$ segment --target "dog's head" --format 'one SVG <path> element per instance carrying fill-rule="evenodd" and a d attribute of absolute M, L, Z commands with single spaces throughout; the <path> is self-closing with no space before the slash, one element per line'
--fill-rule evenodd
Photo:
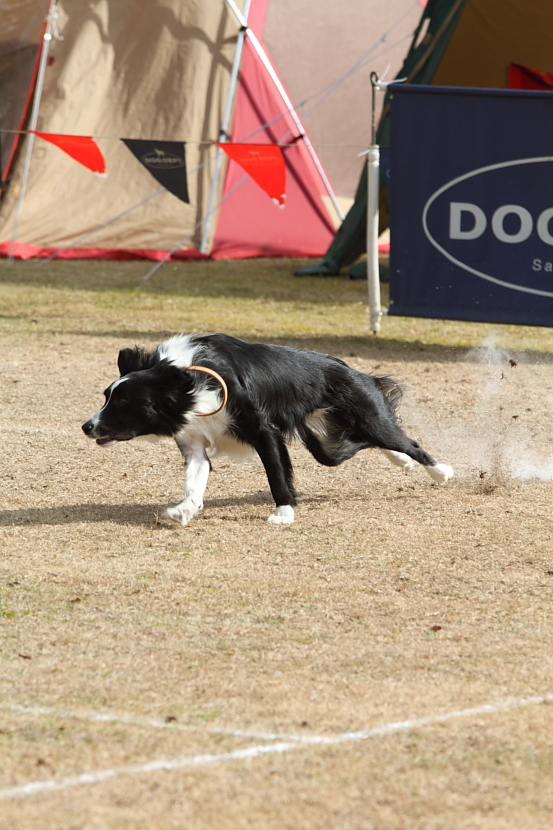
<path fill-rule="evenodd" d="M 194 379 L 191 372 L 181 369 L 140 349 L 125 349 L 120 352 L 118 361 L 121 377 L 104 390 L 105 402 L 101 409 L 83 424 L 82 428 L 86 435 L 96 440 L 97 444 L 104 446 L 116 441 L 127 441 L 141 436 L 150 435 L 170 437 L 176 434 L 184 425 L 186 413 L 191 410 L 194 402 Z"/>

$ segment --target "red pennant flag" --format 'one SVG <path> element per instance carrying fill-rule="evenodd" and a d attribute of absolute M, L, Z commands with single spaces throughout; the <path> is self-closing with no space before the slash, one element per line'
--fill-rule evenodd
<path fill-rule="evenodd" d="M 103 155 L 98 146 L 93 139 L 89 137 L 66 135 L 44 133 L 35 131 L 30 131 L 44 140 L 58 147 L 71 157 L 95 173 L 102 174 L 106 174 L 106 164 Z"/>
<path fill-rule="evenodd" d="M 233 160 L 238 163 L 271 198 L 280 206 L 284 207 L 285 199 L 285 164 L 283 155 L 280 146 L 272 144 L 220 143 L 217 145 Z"/>

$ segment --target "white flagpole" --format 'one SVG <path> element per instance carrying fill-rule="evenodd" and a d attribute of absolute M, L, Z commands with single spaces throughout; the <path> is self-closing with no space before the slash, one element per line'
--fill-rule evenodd
<path fill-rule="evenodd" d="M 370 77 L 372 92 L 371 143 L 368 151 L 367 170 L 367 185 L 368 189 L 367 198 L 367 274 L 369 313 L 370 319 L 369 323 L 370 329 L 375 335 L 380 331 L 382 311 L 381 304 L 378 252 L 379 196 L 380 149 L 376 142 L 375 105 L 375 91 L 378 87 L 378 73 L 372 72 Z"/>
<path fill-rule="evenodd" d="M 367 200 L 367 275 L 370 330 L 376 335 L 380 331 L 382 313 L 379 268 L 378 249 L 379 205 L 380 169 L 380 149 L 376 141 L 375 100 L 376 90 L 386 90 L 390 83 L 398 83 L 406 80 L 405 78 L 397 79 L 387 82 L 380 81 L 377 72 L 372 72 L 370 77 L 372 90 L 371 143 L 368 151 L 367 184 L 368 189 Z"/>
<path fill-rule="evenodd" d="M 26 150 L 24 160 L 20 185 L 20 190 L 16 206 L 12 238 L 7 261 L 9 265 L 13 264 L 15 248 L 18 236 L 19 226 L 28 179 L 31 158 L 35 136 L 33 131 L 36 129 L 50 43 L 53 36 L 57 39 L 62 39 L 57 31 L 57 18 L 58 14 L 56 6 L 57 0 L 52 0 L 46 17 L 46 27 L 43 37 L 43 42 L 29 123 L 27 128 L 30 132 L 27 136 Z"/>

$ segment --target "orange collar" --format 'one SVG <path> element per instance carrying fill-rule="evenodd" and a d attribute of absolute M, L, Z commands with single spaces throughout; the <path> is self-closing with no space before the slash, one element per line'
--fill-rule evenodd
<path fill-rule="evenodd" d="M 216 414 L 224 408 L 228 400 L 228 388 L 223 378 L 215 371 L 207 367 L 195 366 L 190 366 L 186 369 L 203 372 L 215 378 L 221 386 L 223 391 L 223 400 L 219 407 L 211 412 L 205 413 L 195 412 L 194 414 L 200 417 L 207 417 Z"/>

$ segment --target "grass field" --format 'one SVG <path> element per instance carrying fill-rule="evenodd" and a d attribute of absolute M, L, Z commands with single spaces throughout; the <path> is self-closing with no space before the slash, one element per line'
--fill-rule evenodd
<path fill-rule="evenodd" d="M 385 317 L 379 338 L 367 333 L 366 284 L 336 279 L 293 279 L 294 261 L 258 261 L 166 265 L 145 283 L 146 263 L 0 263 L 1 400 L 0 611 L 0 817 L 1 830 L 240 830 L 253 827 L 271 830 L 549 830 L 553 824 L 553 605 L 553 431 L 553 337 L 548 329 Z M 404 429 L 439 460 L 453 464 L 457 475 L 446 487 L 435 486 L 421 468 L 406 474 L 369 450 L 336 469 L 321 468 L 301 447 L 292 448 L 300 503 L 293 526 L 268 525 L 271 501 L 262 466 L 215 459 L 204 511 L 185 530 L 163 518 L 164 507 L 181 500 L 182 474 L 179 452 L 170 443 L 125 445 L 103 451 L 81 434 L 80 425 L 102 402 L 102 390 L 115 378 L 118 349 L 138 343 L 149 347 L 179 331 L 222 331 L 252 340 L 298 345 L 336 354 L 360 370 L 394 374 L 407 388 L 402 413 Z"/>

